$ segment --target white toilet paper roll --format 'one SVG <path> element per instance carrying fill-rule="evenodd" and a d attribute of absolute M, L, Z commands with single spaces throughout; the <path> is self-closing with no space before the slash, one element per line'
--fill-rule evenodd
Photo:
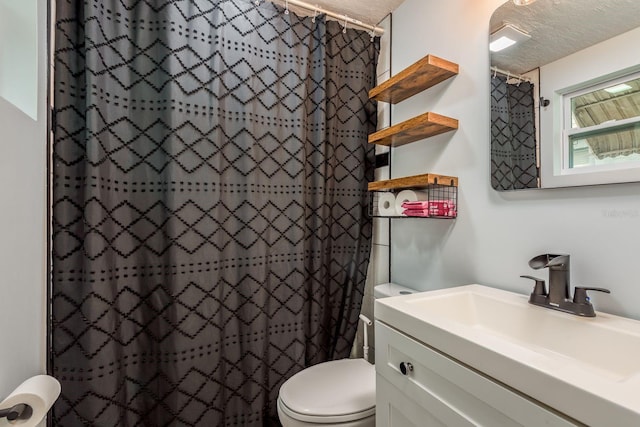
<path fill-rule="evenodd" d="M 396 199 L 393 193 L 388 192 L 384 192 L 379 194 L 378 201 L 378 211 L 379 215 L 384 216 L 396 216 L 396 209 L 395 205 L 396 203 Z"/>
<path fill-rule="evenodd" d="M 403 203 L 409 201 L 424 201 L 428 200 L 428 192 L 424 191 L 408 190 L 403 190 L 396 195 L 395 209 L 397 215 L 401 215 L 404 209 L 402 206 Z"/>
<path fill-rule="evenodd" d="M 21 419 L 10 422 L 5 418 L 0 418 L 0 426 L 10 426 L 33 427 L 37 426 L 44 418 L 51 407 L 60 394 L 61 388 L 60 383 L 53 377 L 46 375 L 40 375 L 29 378 L 25 381 L 14 390 L 5 400 L 0 403 L 0 409 L 7 409 L 19 404 L 25 404 L 30 406 L 32 410 L 31 416 L 27 419 Z"/>

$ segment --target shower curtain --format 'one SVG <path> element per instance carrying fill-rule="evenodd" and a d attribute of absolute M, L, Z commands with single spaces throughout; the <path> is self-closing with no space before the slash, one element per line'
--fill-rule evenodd
<path fill-rule="evenodd" d="M 533 84 L 523 81 L 516 84 L 509 84 L 505 76 L 492 76 L 491 81 L 491 183 L 493 188 L 499 190 L 509 190 L 529 188 L 538 188 L 537 150 Z"/>
<path fill-rule="evenodd" d="M 52 196 L 51 373 L 62 382 L 62 394 L 53 410 L 54 426 L 246 426 L 277 425 L 275 400 L 281 383 L 308 365 L 348 356 L 353 341 L 363 292 L 371 239 L 371 225 L 366 216 L 367 182 L 372 179 L 373 153 L 366 136 L 375 129 L 375 106 L 366 95 L 374 83 L 378 40 L 359 30 L 344 30 L 339 23 L 287 14 L 271 3 L 240 0 L 109 1 L 58 0 L 56 5 Z"/>

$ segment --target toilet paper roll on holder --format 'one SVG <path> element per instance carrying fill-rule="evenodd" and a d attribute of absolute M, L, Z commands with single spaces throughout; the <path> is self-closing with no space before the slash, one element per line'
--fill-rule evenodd
<path fill-rule="evenodd" d="M 21 420 L 25 420 L 30 418 L 33 412 L 32 408 L 27 404 L 16 404 L 10 408 L 4 409 L 0 409 L 0 418 L 6 418 L 10 421 Z"/>

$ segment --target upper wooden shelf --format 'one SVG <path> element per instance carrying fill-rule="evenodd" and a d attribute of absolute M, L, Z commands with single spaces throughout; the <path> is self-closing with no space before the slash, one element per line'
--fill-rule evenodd
<path fill-rule="evenodd" d="M 368 190 L 371 191 L 396 190 L 397 189 L 427 187 L 431 185 L 444 185 L 458 187 L 458 178 L 456 177 L 434 174 L 421 174 L 423 175 L 418 175 L 380 181 L 370 182 L 368 185 Z"/>
<path fill-rule="evenodd" d="M 407 68 L 369 91 L 369 98 L 394 104 L 402 101 L 455 75 L 459 72 L 459 65 L 432 55 L 428 55 Z"/>
<path fill-rule="evenodd" d="M 369 135 L 368 142 L 379 145 L 390 146 L 399 146 L 440 134 L 454 130 L 458 128 L 458 120 L 430 112 L 421 115 L 387 128 L 381 130 Z"/>

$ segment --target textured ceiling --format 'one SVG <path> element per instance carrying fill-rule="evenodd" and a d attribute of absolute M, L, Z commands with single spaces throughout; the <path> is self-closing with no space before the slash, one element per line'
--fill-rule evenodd
<path fill-rule="evenodd" d="M 325 9 L 354 18 L 368 24 L 375 25 L 382 21 L 384 17 L 397 8 L 404 0 L 302 0 L 312 5 L 316 5 L 321 8 Z M 283 4 L 285 0 L 277 0 L 273 3 Z M 309 14 L 309 12 L 304 13 L 302 10 L 296 10 L 297 13 Z M 292 10 L 296 8 L 291 7 Z"/>
<path fill-rule="evenodd" d="M 497 53 L 491 53 L 491 63 L 499 68 L 516 73 L 523 73 L 529 71 L 595 44 L 640 26 L 640 0 L 539 0 L 528 6 L 515 6 L 510 0 L 495 11 L 490 21 L 490 32 L 494 31 L 506 22 L 513 24 L 531 35 L 531 39 Z"/>

